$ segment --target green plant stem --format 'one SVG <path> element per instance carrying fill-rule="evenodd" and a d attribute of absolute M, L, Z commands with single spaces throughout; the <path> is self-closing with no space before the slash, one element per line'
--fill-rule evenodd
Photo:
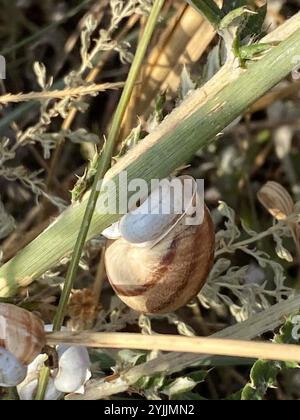
<path fill-rule="evenodd" d="M 215 253 L 215 257 L 218 257 L 226 253 L 233 253 L 239 249 L 247 246 L 253 243 L 257 243 L 264 238 L 269 236 L 272 235 L 278 231 L 279 231 L 286 225 L 286 221 L 282 222 L 283 221 L 280 221 L 273 226 L 272 226 L 268 229 L 256 235 L 245 240 L 230 244 L 227 247 L 226 245 Z"/>
<path fill-rule="evenodd" d="M 187 163 L 198 150 L 206 145 L 231 122 L 247 109 L 255 101 L 287 75 L 294 68 L 293 57 L 300 54 L 300 12 L 263 41 L 266 42 L 275 40 L 279 44 L 272 48 L 264 57 L 250 65 L 248 69 L 238 69 L 229 65 L 224 68 L 210 81 L 191 95 L 161 123 L 161 125 L 123 158 L 109 171 L 106 177 L 115 182 L 116 190 L 109 199 L 118 201 L 120 192 L 127 191 L 128 181 L 142 177 L 149 185 L 152 179 L 161 179 L 168 176 L 179 167 Z M 78 227 L 83 217 L 87 201 L 87 196 L 83 201 L 66 209 L 54 223 L 14 257 L 0 268 L 0 297 L 13 296 L 19 287 L 26 287 L 46 271 L 55 265 L 73 249 L 78 233 Z M 100 233 L 108 226 L 119 219 L 122 215 L 102 214 L 95 212 L 88 235 L 89 240 Z M 127 182 L 121 180 L 118 175 L 126 170 Z"/>
<path fill-rule="evenodd" d="M 151 38 L 160 12 L 165 0 L 155 0 L 155 1 L 141 40 L 139 44 L 121 97 L 116 111 L 114 115 L 111 128 L 105 145 L 103 151 L 99 156 L 97 169 L 93 184 L 88 200 L 80 229 L 74 249 L 60 300 L 54 322 L 53 331 L 59 331 L 63 322 L 65 310 L 77 271 L 82 252 L 87 236 L 90 225 L 98 198 L 100 193 L 99 188 L 99 183 L 103 178 L 110 166 L 116 142 L 118 138 L 122 121 L 134 87 L 142 63 Z"/>
<path fill-rule="evenodd" d="M 139 73 L 148 46 L 154 30 L 161 10 L 165 0 L 155 0 L 142 37 L 139 43 L 125 86 L 116 111 L 114 115 L 110 131 L 102 153 L 100 153 L 98 160 L 97 169 L 92 188 L 86 206 L 79 232 L 74 249 L 59 303 L 53 325 L 53 331 L 59 331 L 62 326 L 68 301 L 78 269 L 79 263 L 84 245 L 86 241 L 90 225 L 100 192 L 99 185 L 110 166 L 114 150 L 120 131 L 122 121 Z M 38 382 L 40 382 L 37 399 L 43 398 L 48 381 L 49 373 L 49 368 L 47 373 L 42 374 L 43 378 Z"/>
<path fill-rule="evenodd" d="M 44 366 L 43 366 L 40 372 L 39 376 L 37 392 L 35 398 L 35 400 L 44 400 L 48 382 L 50 377 L 50 370 L 48 367 Z"/>
<path fill-rule="evenodd" d="M 223 14 L 221 10 L 214 1 L 215 0 L 186 0 L 189 4 L 197 10 L 212 24 L 215 29 L 217 29 L 223 17 Z"/>

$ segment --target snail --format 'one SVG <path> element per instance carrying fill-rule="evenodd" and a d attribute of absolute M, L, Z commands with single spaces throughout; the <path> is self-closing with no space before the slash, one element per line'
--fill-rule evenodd
<path fill-rule="evenodd" d="M 208 209 L 203 202 L 203 219 L 201 224 L 187 224 L 187 219 L 195 212 L 194 204 L 199 195 L 194 179 L 193 192 L 190 201 L 183 200 L 185 204 L 181 214 L 174 214 L 171 207 L 170 214 L 162 214 L 155 212 L 145 213 L 139 209 L 149 206 L 149 200 L 153 203 L 151 209 L 163 201 L 167 194 L 159 194 L 159 188 L 153 191 L 140 207 L 124 216 L 118 224 L 102 233 L 106 236 L 115 240 L 109 240 L 105 254 L 105 263 L 107 275 L 113 289 L 123 302 L 136 311 L 143 313 L 164 313 L 173 311 L 183 306 L 199 293 L 205 282 L 214 260 L 214 245 L 215 241 L 214 226 Z M 179 177 L 182 183 L 187 177 Z"/>
<path fill-rule="evenodd" d="M 0 303 L 0 385 L 4 387 L 7 386 L 14 386 L 21 382 L 25 377 L 27 372 L 27 367 L 40 353 L 45 344 L 45 335 L 43 322 L 37 316 L 26 310 L 10 304 Z"/>
<path fill-rule="evenodd" d="M 10 387 L 14 386 L 23 381 L 26 376 L 27 372 L 26 366 L 22 364 L 16 359 L 14 355 L 3 348 L 0 348 L 0 386 L 5 387 Z"/>
<path fill-rule="evenodd" d="M 84 385 L 91 376 L 90 367 L 90 361 L 88 352 L 86 348 L 81 346 L 74 347 L 76 346 L 59 345 L 57 349 L 59 360 L 59 368 L 54 380 L 54 384 L 57 390 L 68 393 L 84 393 Z"/>
<path fill-rule="evenodd" d="M 34 400 L 38 386 L 39 377 L 39 373 L 42 368 L 47 360 L 47 354 L 39 354 L 34 360 L 28 367 L 26 376 L 22 382 L 17 385 L 17 390 L 20 400 Z M 46 389 L 44 400 L 56 400 L 62 397 L 62 392 L 57 390 L 54 384 L 54 380 L 51 375 L 50 375 Z"/>
<path fill-rule="evenodd" d="M 84 393 L 84 386 L 91 376 L 90 365 L 91 365 L 88 352 L 86 348 L 81 346 L 70 346 L 63 344 L 59 344 L 56 348 L 58 359 L 58 367 L 51 369 L 44 400 L 56 400 L 61 398 L 64 393 Z M 18 394 L 21 400 L 33 400 L 37 390 L 38 385 L 39 373 L 45 362 L 48 358 L 46 354 L 39 354 L 28 367 L 28 371 L 26 377 L 17 387 Z M 48 332 L 52 331 L 52 325 L 46 325 L 44 330 Z M 67 330 L 64 326 L 62 329 Z"/>
<path fill-rule="evenodd" d="M 24 400 L 33 399 L 37 389 L 40 369 L 48 358 L 42 351 L 46 343 L 46 336 L 45 331 L 52 331 L 52 325 L 44 326 L 43 322 L 36 316 L 30 312 L 26 310 L 10 304 L 0 303 L 0 386 L 5 387 L 17 386 L 17 388 L 20 398 Z M 81 346 L 75 347 L 62 344 L 57 346 L 58 362 L 58 369 L 52 369 L 46 392 L 45 399 L 51 400 L 60 398 L 64 392 L 72 393 L 70 392 L 83 393 L 83 386 L 91 376 L 89 355 L 87 349 Z"/>

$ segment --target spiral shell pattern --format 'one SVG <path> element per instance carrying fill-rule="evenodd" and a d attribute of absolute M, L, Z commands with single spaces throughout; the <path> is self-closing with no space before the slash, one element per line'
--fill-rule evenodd
<path fill-rule="evenodd" d="M 141 247 L 131 243 L 122 238 L 109 243 L 105 256 L 106 269 L 109 280 L 114 290 L 121 300 L 134 310 L 145 313 L 164 313 L 173 311 L 186 304 L 199 293 L 205 282 L 214 260 L 214 253 L 215 237 L 213 223 L 208 209 L 205 207 L 203 224 L 198 225 L 186 226 L 183 219 L 160 241 L 151 247 Z"/>
<path fill-rule="evenodd" d="M 11 304 L 0 303 L 0 346 L 14 355 L 19 362 L 25 365 L 30 364 L 41 351 L 45 344 L 45 339 L 44 324 L 37 316 L 26 310 Z"/>

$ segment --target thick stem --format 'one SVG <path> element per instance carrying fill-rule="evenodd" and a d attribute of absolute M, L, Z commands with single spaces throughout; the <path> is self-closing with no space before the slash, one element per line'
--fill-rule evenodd
<path fill-rule="evenodd" d="M 97 169 L 91 191 L 89 195 L 82 219 L 71 260 L 67 273 L 66 278 L 53 324 L 53 331 L 59 331 L 62 327 L 69 297 L 77 274 L 80 260 L 87 237 L 93 215 L 100 192 L 98 188 L 99 183 L 103 178 L 110 166 L 114 149 L 118 138 L 123 118 L 128 104 L 149 43 L 155 28 L 164 0 L 155 0 L 141 40 L 139 44 L 120 100 L 116 111 L 113 118 L 112 124 L 107 141 L 105 144 L 103 152 L 99 156 L 97 164 Z M 37 400 L 43 399 L 45 394 L 48 382 L 50 369 L 45 367 L 41 372 L 38 385 Z"/>
<path fill-rule="evenodd" d="M 206 85 L 193 93 L 172 113 L 163 122 L 160 126 L 122 159 L 109 171 L 107 177 L 115 181 L 116 191 L 110 199 L 118 201 L 120 191 L 127 191 L 128 182 L 133 179 L 142 177 L 146 182 L 150 183 L 151 179 L 164 178 L 176 169 L 184 164 L 202 147 L 206 145 L 231 122 L 248 108 L 251 104 L 292 71 L 294 67 L 294 57 L 300 54 L 300 12 L 289 21 L 267 38 L 266 42 L 273 40 L 278 41 L 286 39 L 277 46 L 272 48 L 261 60 L 251 64 L 247 70 L 237 68 L 232 64 L 228 64 Z M 8 262 L 0 268 L 0 297 L 12 296 L 20 286 L 27 286 L 36 278 L 54 265 L 73 249 L 78 233 L 78 226 L 83 217 L 87 201 L 86 197 L 82 202 L 69 208 L 47 229 L 43 233 Z M 103 214 L 95 212 L 88 235 L 88 239 L 98 234 L 122 215 Z M 119 179 L 119 173 L 126 171 L 128 181 Z"/>
<path fill-rule="evenodd" d="M 115 146 L 118 139 L 122 121 L 134 87 L 140 69 L 148 46 L 157 22 L 164 0 L 155 0 L 141 40 L 139 44 L 119 103 L 113 119 L 111 128 L 102 154 L 99 156 L 96 173 L 91 191 L 87 201 L 78 236 L 75 245 L 70 264 L 68 269 L 64 286 L 54 321 L 53 331 L 59 331 L 62 325 L 67 304 L 73 284 L 78 271 L 79 262 L 81 257 L 83 248 L 86 241 L 91 222 L 100 192 L 98 188 L 99 183 L 103 178 L 110 166 Z"/>

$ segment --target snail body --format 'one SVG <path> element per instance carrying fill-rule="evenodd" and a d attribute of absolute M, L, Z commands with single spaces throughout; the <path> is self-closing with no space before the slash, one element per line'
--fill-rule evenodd
<path fill-rule="evenodd" d="M 24 372 L 26 376 L 27 367 L 36 357 L 41 351 L 45 344 L 45 335 L 43 322 L 35 315 L 28 311 L 13 305 L 4 303 L 0 303 L 0 356 L 0 378 L 11 378 L 6 385 L 4 379 L 1 386 L 10 386 L 13 381 L 15 385 L 23 380 L 22 374 L 16 375 L 15 382 L 11 375 L 13 363 L 15 367 L 15 372 Z"/>
<path fill-rule="evenodd" d="M 202 224 L 186 225 L 186 215 L 170 215 L 169 219 L 163 215 L 141 214 L 143 231 L 140 236 L 134 235 L 139 240 L 132 242 L 123 236 L 116 240 L 108 243 L 105 256 L 106 272 L 113 289 L 123 302 L 136 311 L 144 313 L 164 313 L 173 311 L 183 306 L 199 293 L 205 282 L 214 260 L 214 245 L 215 239 L 213 223 L 208 209 L 204 204 L 204 212 Z M 152 231 L 149 242 L 144 234 L 148 228 Z M 164 223 L 158 223 L 158 230 L 154 220 L 161 216 Z M 126 216 L 120 223 L 121 229 L 123 223 L 133 218 Z M 140 238 L 147 241 L 141 243 Z M 157 237 L 160 230 L 161 237 Z M 149 222 L 147 226 L 147 215 Z"/>

